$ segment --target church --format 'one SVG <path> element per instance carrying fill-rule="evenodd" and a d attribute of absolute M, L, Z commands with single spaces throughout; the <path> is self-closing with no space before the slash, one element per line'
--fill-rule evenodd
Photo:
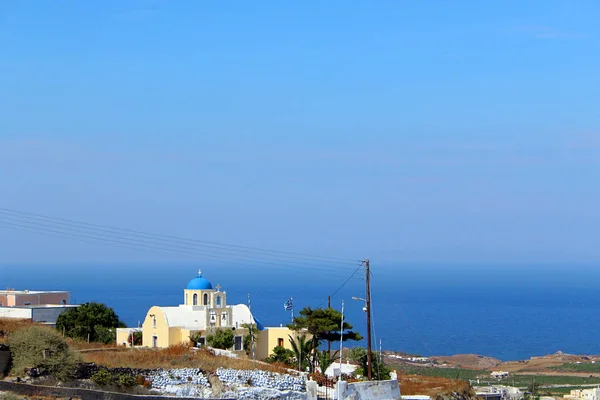
<path fill-rule="evenodd" d="M 249 330 L 243 324 L 256 324 L 258 331 L 255 348 L 255 359 L 264 359 L 270 355 L 274 347 L 279 346 L 291 349 L 288 334 L 295 338 L 296 333 L 283 326 L 270 328 L 266 328 L 254 317 L 246 304 L 229 305 L 227 301 L 227 294 L 219 284 L 215 286 L 198 271 L 198 275 L 189 281 L 183 292 L 183 304 L 176 306 L 153 306 L 148 310 L 141 329 L 143 347 L 162 348 L 190 342 L 190 335 L 200 333 L 199 345 L 207 345 L 205 338 L 219 329 L 230 329 L 234 331 L 234 346 L 230 350 L 240 355 L 245 355 L 243 345 L 245 336 L 249 334 Z M 117 343 L 126 343 L 127 337 L 131 332 L 140 329 L 132 328 L 119 329 Z"/>

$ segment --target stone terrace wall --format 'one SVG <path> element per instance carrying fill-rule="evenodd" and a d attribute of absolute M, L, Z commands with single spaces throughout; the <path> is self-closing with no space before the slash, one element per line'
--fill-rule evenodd
<path fill-rule="evenodd" d="M 77 388 L 66 388 L 26 384 L 22 383 L 16 383 L 5 381 L 0 381 L 0 391 L 7 391 L 26 396 L 47 396 L 69 398 L 76 398 L 84 400 L 158 400 L 173 399 L 173 397 L 150 395 L 136 395 L 112 392 L 108 392 Z M 197 400 L 197 397 L 178 397 L 177 400 Z M 236 400 L 232 398 L 227 400 Z"/>

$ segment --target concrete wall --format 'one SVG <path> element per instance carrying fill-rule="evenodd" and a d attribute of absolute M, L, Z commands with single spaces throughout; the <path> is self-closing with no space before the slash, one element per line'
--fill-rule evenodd
<path fill-rule="evenodd" d="M 0 307 L 0 318 L 7 318 L 28 319 L 32 319 L 32 309 L 28 308 L 22 308 L 4 307 Z"/>
<path fill-rule="evenodd" d="M 373 381 L 349 383 L 343 381 L 337 382 L 334 393 L 334 399 L 341 400 L 349 399 L 356 400 L 400 400 L 401 398 L 399 384 L 397 379 L 382 381 Z"/>
<path fill-rule="evenodd" d="M 35 322 L 46 323 L 54 325 L 59 315 L 60 315 L 71 307 L 64 307 L 60 306 L 58 307 L 48 307 L 32 308 L 32 320 Z"/>
<path fill-rule="evenodd" d="M 0 346 L 0 377 L 4 376 L 2 375 L 7 375 L 10 369 L 11 363 L 11 354 L 9 348 L 4 346 Z"/>

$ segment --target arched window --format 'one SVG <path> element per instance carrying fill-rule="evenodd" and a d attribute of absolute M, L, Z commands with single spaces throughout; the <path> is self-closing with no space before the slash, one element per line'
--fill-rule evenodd
<path fill-rule="evenodd" d="M 194 294 L 193 297 L 193 305 L 197 305 L 198 301 L 198 299 L 197 294 Z"/>
<path fill-rule="evenodd" d="M 62 305 L 66 305 L 67 301 L 66 303 L 66 299 L 63 299 L 62 301 Z"/>
<path fill-rule="evenodd" d="M 221 297 L 219 294 L 216 298 L 216 305 L 217 307 L 221 307 Z"/>
<path fill-rule="evenodd" d="M 205 293 L 203 299 L 203 303 L 204 305 L 208 305 L 208 295 L 209 294 Z"/>

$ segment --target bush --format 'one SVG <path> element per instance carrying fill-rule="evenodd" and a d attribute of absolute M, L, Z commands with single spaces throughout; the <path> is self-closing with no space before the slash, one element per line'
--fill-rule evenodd
<path fill-rule="evenodd" d="M 46 372 L 59 380 L 65 380 L 72 377 L 77 365 L 78 359 L 68 346 L 66 342 L 58 332 L 49 328 L 38 326 L 27 327 L 20 329 L 10 334 L 8 340 L 13 359 L 13 371 L 16 375 L 20 375 L 24 374 L 26 369 L 37 368 L 42 372 Z"/>
<path fill-rule="evenodd" d="M 129 388 L 137 385 L 137 381 L 135 377 L 131 375 L 125 374 L 120 374 L 118 377 L 118 382 L 119 386 L 126 388 Z"/>
<path fill-rule="evenodd" d="M 202 331 L 195 331 L 190 334 L 189 338 L 193 346 L 196 347 L 200 341 L 200 340 L 202 337 Z"/>
<path fill-rule="evenodd" d="M 114 343 L 116 339 L 114 335 L 114 328 L 120 328 L 126 326 L 119 318 L 112 308 L 100 303 L 91 302 L 72 308 L 60 314 L 56 322 L 56 329 L 70 337 L 85 340 L 89 337 L 89 341 L 107 343 Z"/>
<path fill-rule="evenodd" d="M 137 331 L 133 332 L 133 335 L 129 335 L 128 336 L 127 343 L 131 345 L 132 343 L 132 336 L 133 336 L 133 345 L 136 346 L 141 346 L 143 342 L 142 332 L 141 331 Z"/>
<path fill-rule="evenodd" d="M 234 343 L 234 332 L 230 329 L 218 329 L 215 333 L 208 336 L 207 341 L 211 347 L 222 349 L 228 349 L 233 347 Z"/>
<path fill-rule="evenodd" d="M 23 398 L 16 395 L 16 394 L 6 392 L 8 393 L 1 393 L 0 396 L 0 400 L 22 400 Z"/>
<path fill-rule="evenodd" d="M 101 368 L 103 369 L 99 369 L 96 373 L 91 376 L 91 380 L 95 383 L 100 386 L 106 386 L 112 384 L 114 380 L 113 374 L 109 371 L 107 369 Z"/>
<path fill-rule="evenodd" d="M 273 363 L 280 363 L 284 364 L 288 367 L 292 366 L 293 362 L 293 359 L 295 355 L 293 351 L 285 348 L 281 346 L 276 346 L 273 350 L 273 354 L 266 358 L 264 362 Z"/>

